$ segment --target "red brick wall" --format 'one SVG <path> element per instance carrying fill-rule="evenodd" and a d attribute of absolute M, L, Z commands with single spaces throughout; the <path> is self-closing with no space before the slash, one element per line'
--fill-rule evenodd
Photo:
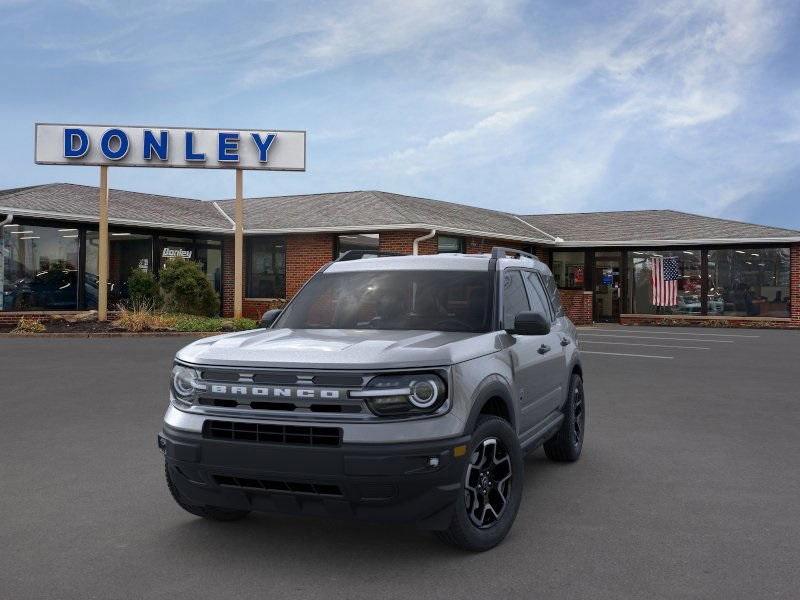
<path fill-rule="evenodd" d="M 581 290 L 570 290 L 564 289 L 559 290 L 561 301 L 567 316 L 577 325 L 590 325 L 593 321 L 593 293 Z"/>
<path fill-rule="evenodd" d="M 287 302 L 285 299 L 247 300 L 246 298 L 243 302 L 243 317 L 256 320 L 260 320 L 261 316 L 268 310 L 278 308 L 283 308 Z"/>
<path fill-rule="evenodd" d="M 234 237 L 226 237 L 223 241 L 223 253 L 221 307 L 221 314 L 226 317 L 233 317 L 234 292 L 234 271 L 235 267 L 234 252 Z"/>
<path fill-rule="evenodd" d="M 413 240 L 428 234 L 429 231 L 422 230 L 420 231 L 384 231 L 380 232 L 379 243 L 379 251 L 384 252 L 390 252 L 410 255 L 413 251 Z M 437 237 L 432 238 L 419 243 L 419 254 L 436 254 L 438 247 Z"/>
<path fill-rule="evenodd" d="M 286 279 L 286 298 L 292 298 L 303 284 L 324 265 L 333 259 L 335 235 L 326 233 L 324 234 L 299 234 L 286 236 L 286 263 L 285 267 Z"/>
<path fill-rule="evenodd" d="M 794 244 L 790 250 L 790 294 L 791 318 L 793 325 L 800 327 L 800 244 Z"/>

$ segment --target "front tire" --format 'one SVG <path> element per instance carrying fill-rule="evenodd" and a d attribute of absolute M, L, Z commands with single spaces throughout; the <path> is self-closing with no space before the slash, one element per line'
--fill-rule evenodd
<path fill-rule="evenodd" d="M 195 505 L 190 503 L 187 499 L 183 497 L 175 485 L 170 474 L 168 465 L 165 464 L 165 475 L 168 488 L 175 502 L 182 508 L 191 514 L 211 520 L 222 521 L 234 521 L 239 520 L 248 515 L 250 511 L 245 510 L 227 509 L 219 507 Z"/>
<path fill-rule="evenodd" d="M 556 434 L 544 444 L 544 450 L 547 457 L 551 460 L 558 462 L 572 462 L 577 461 L 581 454 L 584 437 L 586 416 L 585 412 L 586 406 L 582 379 L 579 374 L 573 373 L 570 382 L 570 392 L 564 407 L 564 419 L 561 426 Z"/>
<path fill-rule="evenodd" d="M 524 480 L 524 465 L 521 451 L 517 437 L 509 423 L 497 417 L 484 416 L 479 419 L 471 439 L 462 477 L 462 495 L 457 499 L 453 517 L 448 529 L 437 533 L 438 537 L 447 543 L 468 551 L 479 552 L 489 550 L 501 542 L 511 529 L 521 502 Z"/>

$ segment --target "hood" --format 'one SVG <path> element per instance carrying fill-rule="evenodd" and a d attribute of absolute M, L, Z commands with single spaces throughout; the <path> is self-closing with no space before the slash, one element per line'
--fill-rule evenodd
<path fill-rule="evenodd" d="M 499 349 L 496 333 L 471 333 L 422 331 L 307 329 L 270 329 L 235 333 L 198 340 L 178 352 L 176 358 L 187 363 L 238 366 L 292 368 L 329 368 L 362 369 L 407 368 L 450 365 L 494 352 Z"/>

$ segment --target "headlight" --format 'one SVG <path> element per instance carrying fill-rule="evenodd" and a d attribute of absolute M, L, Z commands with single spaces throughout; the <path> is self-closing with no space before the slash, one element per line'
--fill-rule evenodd
<path fill-rule="evenodd" d="M 447 400 L 447 391 L 445 383 L 439 375 L 432 373 L 386 375 L 374 377 L 363 390 L 351 391 L 349 395 L 354 398 L 363 398 L 372 412 L 380 416 L 401 416 L 433 413 L 442 407 Z"/>
<path fill-rule="evenodd" d="M 172 371 L 171 384 L 173 396 L 184 405 L 189 405 L 195 392 L 199 387 L 198 383 L 200 378 L 200 373 L 195 369 L 176 364 Z"/>

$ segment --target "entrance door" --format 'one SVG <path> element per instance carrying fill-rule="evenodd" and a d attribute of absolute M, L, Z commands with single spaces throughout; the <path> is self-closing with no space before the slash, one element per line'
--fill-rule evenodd
<path fill-rule="evenodd" d="M 622 260 L 620 251 L 596 251 L 594 261 L 594 320 L 598 322 L 618 322 L 620 313 L 620 301 L 622 296 L 621 281 L 621 264 Z"/>

